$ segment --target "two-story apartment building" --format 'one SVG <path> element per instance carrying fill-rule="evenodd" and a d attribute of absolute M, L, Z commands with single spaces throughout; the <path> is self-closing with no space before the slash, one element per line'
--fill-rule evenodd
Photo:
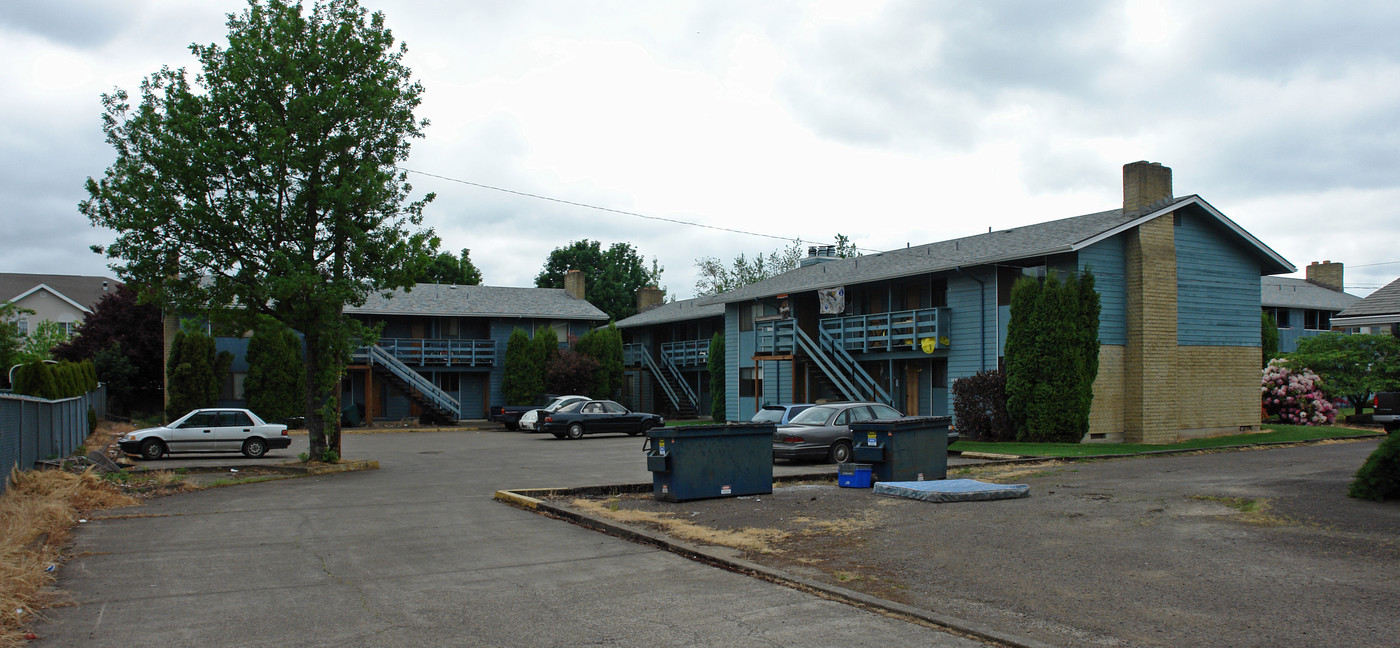
<path fill-rule="evenodd" d="M 1343 292 L 1344 264 L 1324 261 L 1310 263 L 1305 269 L 1305 279 L 1266 276 L 1261 278 L 1261 305 L 1264 311 L 1273 316 L 1279 332 L 1278 351 L 1285 354 L 1296 350 L 1299 340 L 1333 330 L 1332 318 L 1345 309 L 1361 301 L 1360 297 Z"/>
<path fill-rule="evenodd" d="M 724 304 L 729 419 L 746 419 L 764 402 L 808 402 L 823 398 L 866 399 L 887 402 L 911 415 L 951 414 L 951 383 L 958 378 L 1000 366 L 1009 317 L 1010 287 L 1018 277 L 1093 271 L 1101 301 L 1100 362 L 1088 440 L 1152 443 L 1259 429 L 1260 277 L 1295 271 L 1291 264 L 1199 196 L 1174 197 L 1169 167 L 1140 161 L 1123 167 L 1123 205 L 1116 209 L 854 258 L 834 259 L 815 249 L 798 269 L 697 302 L 701 305 Z"/>
<path fill-rule="evenodd" d="M 665 303 L 660 289 L 644 288 L 638 295 L 638 314 L 615 323 L 624 336 L 624 364 L 625 376 L 622 399 L 634 409 L 683 417 L 708 414 L 711 409 L 709 362 L 709 346 L 713 335 L 724 331 L 724 304 L 700 305 L 693 299 Z"/>
<path fill-rule="evenodd" d="M 357 408 L 367 420 L 428 417 L 440 420 L 481 419 L 491 405 L 505 404 L 501 390 L 506 343 L 517 326 L 532 334 L 546 328 L 553 329 L 562 345 L 608 320 L 607 315 L 584 299 L 583 273 L 575 271 L 566 278 L 566 289 L 423 284 L 387 295 L 373 294 L 362 306 L 345 308 L 345 314 L 371 325 L 383 326 L 377 344 L 357 350 L 342 382 L 342 406 Z M 225 404 L 242 402 L 241 377 L 246 371 L 246 338 L 219 338 L 219 349 L 234 352 L 235 359 Z"/>

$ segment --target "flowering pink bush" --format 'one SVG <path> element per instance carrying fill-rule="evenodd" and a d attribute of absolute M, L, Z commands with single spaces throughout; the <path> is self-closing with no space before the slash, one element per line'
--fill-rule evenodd
<path fill-rule="evenodd" d="M 1308 369 L 1292 370 L 1285 366 L 1282 359 L 1273 359 L 1263 371 L 1261 391 L 1263 409 L 1266 414 L 1278 417 L 1281 423 L 1301 425 L 1330 425 L 1335 420 L 1336 408 L 1321 391 L 1321 378 Z"/>

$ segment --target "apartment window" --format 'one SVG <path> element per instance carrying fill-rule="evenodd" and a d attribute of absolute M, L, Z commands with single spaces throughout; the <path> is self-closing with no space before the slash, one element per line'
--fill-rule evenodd
<path fill-rule="evenodd" d="M 460 373 L 438 373 L 439 382 L 439 386 L 444 392 L 453 393 L 459 391 L 460 385 Z"/>
<path fill-rule="evenodd" d="M 16 321 L 16 326 L 18 334 L 22 337 L 27 336 L 29 329 L 28 318 L 22 317 Z"/>
<path fill-rule="evenodd" d="M 762 397 L 763 393 L 763 374 L 752 367 L 741 367 L 739 370 L 739 395 L 742 397 Z"/>
<path fill-rule="evenodd" d="M 739 324 L 739 331 L 752 331 L 754 327 L 753 303 L 740 304 L 738 312 Z"/>
<path fill-rule="evenodd" d="M 1290 317 L 1290 310 L 1285 308 L 1266 308 L 1263 310 L 1273 317 L 1279 329 L 1284 329 L 1291 328 Z"/>
<path fill-rule="evenodd" d="M 1308 330 L 1330 330 L 1330 318 L 1332 315 L 1332 311 L 1308 309 L 1304 313 L 1304 328 Z"/>

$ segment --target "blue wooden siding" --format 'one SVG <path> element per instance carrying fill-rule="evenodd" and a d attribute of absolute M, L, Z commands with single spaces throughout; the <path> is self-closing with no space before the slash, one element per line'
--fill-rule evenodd
<path fill-rule="evenodd" d="M 1119 235 L 1095 244 L 1079 252 L 1079 270 L 1089 269 L 1093 272 L 1096 289 L 1100 296 L 1101 306 L 1099 336 L 1101 344 L 1126 345 L 1126 235 Z"/>
<path fill-rule="evenodd" d="M 1258 261 L 1250 255 L 1212 219 L 1184 211 L 1180 212 L 1181 224 L 1174 229 L 1177 261 L 1177 294 L 1178 344 L 1188 346 L 1260 346 L 1259 314 L 1261 309 L 1260 278 L 1261 269 Z"/>
<path fill-rule="evenodd" d="M 997 285 L 995 269 L 978 268 L 965 271 L 985 283 L 985 289 L 975 281 L 960 274 L 950 275 L 948 279 L 948 304 L 952 314 L 952 323 L 948 356 L 948 376 L 949 384 L 959 378 L 972 375 L 985 369 L 996 369 L 998 365 Z M 944 411 L 951 411 L 952 390 L 948 389 L 944 398 Z M 984 315 L 979 318 L 979 308 Z"/>
<path fill-rule="evenodd" d="M 728 421 L 747 420 L 748 417 L 740 417 L 739 381 L 738 376 L 739 358 L 749 356 L 741 356 L 741 348 L 745 342 L 739 331 L 738 304 L 727 304 L 725 310 L 726 357 L 725 361 L 726 377 L 726 416 Z M 750 330 L 747 342 L 750 357 L 753 350 L 754 338 Z"/>

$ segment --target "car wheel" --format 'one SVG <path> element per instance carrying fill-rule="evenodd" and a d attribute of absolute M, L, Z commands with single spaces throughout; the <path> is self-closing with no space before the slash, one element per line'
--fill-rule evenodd
<path fill-rule="evenodd" d="M 835 463 L 845 463 L 850 461 L 852 454 L 852 449 L 850 443 L 846 441 L 836 441 L 831 447 L 829 453 L 830 460 Z"/>
<path fill-rule="evenodd" d="M 584 427 L 579 423 L 571 423 L 567 430 L 567 436 L 571 439 L 580 439 L 584 434 Z"/>
<path fill-rule="evenodd" d="M 159 460 L 166 452 L 166 448 L 162 441 L 158 439 L 147 439 L 140 444 L 139 448 L 139 452 L 142 458 L 148 460 Z"/>
<path fill-rule="evenodd" d="M 265 440 L 258 438 L 249 438 L 243 443 L 242 452 L 245 456 L 252 458 L 257 458 L 262 456 L 266 453 L 268 448 Z"/>

